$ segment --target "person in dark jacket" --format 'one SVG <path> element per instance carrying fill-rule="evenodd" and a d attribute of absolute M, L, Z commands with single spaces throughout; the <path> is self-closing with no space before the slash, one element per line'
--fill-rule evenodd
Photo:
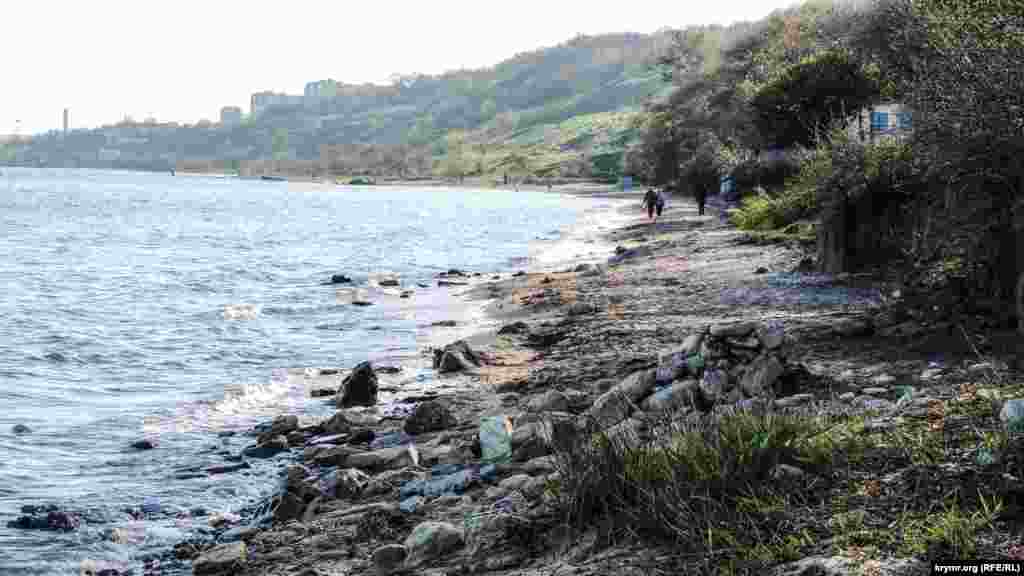
<path fill-rule="evenodd" d="M 698 214 L 703 216 L 705 212 L 705 206 L 707 194 L 707 190 L 705 186 L 700 184 L 695 187 L 695 198 L 698 208 Z"/>
<path fill-rule="evenodd" d="M 657 195 L 653 189 L 654 188 L 649 188 L 644 197 L 641 207 L 646 207 L 649 219 L 654 220 L 654 213 L 657 202 Z"/>

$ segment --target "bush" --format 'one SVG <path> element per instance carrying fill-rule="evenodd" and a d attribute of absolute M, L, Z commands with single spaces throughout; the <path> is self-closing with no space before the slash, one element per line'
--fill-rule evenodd
<path fill-rule="evenodd" d="M 633 441 L 622 435 L 592 429 L 578 442 L 555 453 L 561 477 L 556 496 L 570 524 L 579 528 L 594 524 L 611 525 L 614 532 L 625 531 L 670 543 L 685 555 L 701 559 L 706 569 L 738 556 L 741 560 L 765 566 L 793 552 L 792 542 L 783 542 L 778 534 L 800 530 L 784 513 L 788 505 L 801 502 L 810 492 L 807 475 L 793 479 L 774 478 L 773 471 L 779 463 L 793 465 L 829 476 L 835 448 L 823 416 L 738 411 L 730 414 L 686 419 L 668 418 L 656 425 L 649 441 Z"/>

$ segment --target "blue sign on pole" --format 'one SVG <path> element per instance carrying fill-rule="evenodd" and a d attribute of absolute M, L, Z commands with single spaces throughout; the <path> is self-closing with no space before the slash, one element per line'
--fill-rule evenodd
<path fill-rule="evenodd" d="M 632 188 L 632 184 L 633 184 L 631 176 L 622 176 L 622 183 L 623 191 L 630 191 Z"/>

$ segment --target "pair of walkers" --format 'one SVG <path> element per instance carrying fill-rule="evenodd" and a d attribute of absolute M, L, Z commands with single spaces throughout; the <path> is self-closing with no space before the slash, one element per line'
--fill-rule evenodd
<path fill-rule="evenodd" d="M 656 191 L 652 188 L 646 192 L 642 203 L 642 207 L 646 206 L 648 214 L 648 218 L 655 222 L 657 217 L 661 215 L 665 205 L 665 199 L 664 192 L 660 190 Z"/>
<path fill-rule="evenodd" d="M 649 219 L 656 221 L 657 217 L 661 215 L 665 205 L 665 192 L 661 190 L 655 191 L 653 188 L 648 190 L 645 195 L 641 206 L 646 207 Z M 695 192 L 695 197 L 698 207 L 698 214 L 702 217 L 705 213 L 706 195 L 706 190 L 702 188 L 698 188 Z"/>

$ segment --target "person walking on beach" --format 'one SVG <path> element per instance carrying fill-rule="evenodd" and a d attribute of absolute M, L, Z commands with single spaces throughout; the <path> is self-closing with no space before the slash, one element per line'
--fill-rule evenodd
<path fill-rule="evenodd" d="M 705 206 L 707 194 L 707 190 L 703 184 L 701 184 L 695 187 L 695 199 L 697 203 L 698 207 L 698 215 L 703 216 L 705 212 Z"/>
<path fill-rule="evenodd" d="M 642 209 L 646 207 L 648 218 L 652 221 L 654 220 L 655 216 L 654 217 L 655 206 L 657 202 L 657 195 L 653 188 L 649 188 L 644 197 L 641 205 Z"/>
<path fill-rule="evenodd" d="M 665 198 L 665 193 L 664 189 L 661 189 L 656 192 L 655 203 L 656 212 L 655 216 L 655 220 L 660 217 L 665 206 L 666 201 Z"/>

